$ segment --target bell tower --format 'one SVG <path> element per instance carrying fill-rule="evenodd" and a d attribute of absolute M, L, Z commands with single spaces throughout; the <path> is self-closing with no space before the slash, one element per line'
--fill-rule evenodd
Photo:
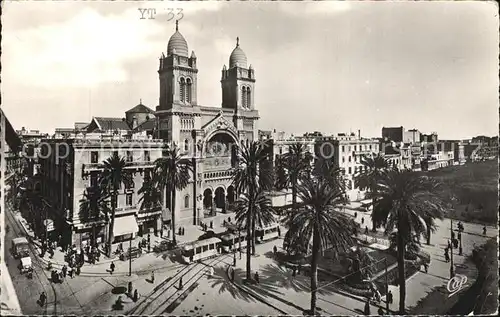
<path fill-rule="evenodd" d="M 221 81 L 222 89 L 222 107 L 225 108 L 237 110 L 254 110 L 254 100 L 255 74 L 251 65 L 247 68 L 247 59 L 246 55 L 239 45 L 239 38 L 237 38 L 236 46 L 230 56 L 228 69 L 224 64 L 222 71 Z"/>
<path fill-rule="evenodd" d="M 176 30 L 169 40 L 167 50 L 167 56 L 163 52 L 160 58 L 159 72 L 160 91 L 159 110 L 165 110 L 172 109 L 174 105 L 183 106 L 190 106 L 197 105 L 197 59 L 193 50 L 190 57 L 188 57 L 188 46 L 186 41 L 179 31 L 178 21 L 176 21 Z"/>

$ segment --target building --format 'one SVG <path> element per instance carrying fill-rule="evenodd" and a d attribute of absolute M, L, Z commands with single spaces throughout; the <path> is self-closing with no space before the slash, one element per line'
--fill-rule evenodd
<path fill-rule="evenodd" d="M 133 176 L 133 184 L 119 190 L 114 229 L 115 242 L 129 239 L 131 234 L 147 232 L 151 229 L 156 231 L 160 229 L 162 212 L 161 208 L 151 209 L 143 208 L 139 201 L 141 197 L 138 192 L 146 178 L 150 175 L 156 159 L 161 157 L 164 146 L 162 140 L 154 140 L 144 134 L 129 138 L 108 134 L 89 134 L 72 138 L 43 140 L 39 155 L 41 193 L 49 210 L 45 216 L 53 225 L 52 239 L 59 240 L 58 233 L 66 233 L 60 237 L 63 244 L 85 244 L 95 236 L 98 243 L 106 240 L 106 226 L 102 220 L 85 220 L 79 212 L 81 202 L 86 191 L 91 191 L 97 184 L 98 178 L 103 168 L 102 162 L 112 155 L 116 151 L 120 156 L 125 157 L 127 164 L 126 168 Z"/>
<path fill-rule="evenodd" d="M 391 141 L 398 142 L 403 142 L 405 132 L 403 126 L 399 127 L 383 127 L 382 130 L 382 138 L 387 139 Z"/>
<path fill-rule="evenodd" d="M 420 143 L 421 134 L 419 130 L 415 129 L 411 129 L 409 130 L 404 132 L 403 135 L 403 142 L 406 143 L 412 144 L 416 144 Z"/>
<path fill-rule="evenodd" d="M 12 126 L 2 109 L 0 109 L 0 159 L 1 163 L 0 176 L 3 177 L 9 177 L 14 171 L 18 169 L 21 163 L 19 154 L 21 153 L 23 146 L 22 140 L 18 135 Z"/>
<path fill-rule="evenodd" d="M 370 138 L 362 138 L 359 129 L 358 134 L 350 133 L 340 133 L 336 136 L 322 137 L 317 137 L 315 145 L 315 156 L 333 160 L 334 164 L 343 170 L 346 182 L 346 189 L 349 199 L 354 200 L 358 200 L 363 198 L 363 194 L 359 189 L 355 187 L 354 181 L 355 175 L 362 171 L 365 167 L 360 163 L 363 156 L 370 155 L 375 155 L 379 153 L 380 149 L 379 140 Z"/>
<path fill-rule="evenodd" d="M 236 45 L 229 58 L 229 66 L 223 65 L 221 72 L 222 107 L 212 107 L 200 105 L 197 98 L 198 70 L 197 58 L 193 50 L 189 56 L 188 45 L 176 23 L 176 30 L 169 40 L 166 53 L 161 56 L 158 69 L 160 87 L 159 104 L 154 114 L 156 118 L 159 137 L 167 143 L 178 146 L 185 157 L 191 159 L 194 165 L 193 179 L 186 189 L 177 192 L 177 201 L 175 213 L 179 224 L 198 224 L 201 219 L 214 215 L 220 211 L 225 212 L 236 199 L 235 189 L 232 185 L 232 170 L 237 164 L 237 157 L 236 145 L 246 145 L 258 139 L 258 130 L 257 125 L 259 114 L 254 99 L 256 79 L 255 71 L 249 63 L 237 37 Z M 171 202 L 166 201 L 168 207 Z"/>

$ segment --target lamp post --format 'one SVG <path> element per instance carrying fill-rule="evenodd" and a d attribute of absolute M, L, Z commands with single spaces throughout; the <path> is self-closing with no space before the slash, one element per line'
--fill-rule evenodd
<path fill-rule="evenodd" d="M 459 255 L 462 255 L 463 254 L 462 243 L 462 236 L 460 230 L 460 228 L 458 233 L 459 247 Z"/>
<path fill-rule="evenodd" d="M 453 242 L 451 239 L 450 248 L 450 279 L 454 277 L 455 276 L 454 272 L 453 255 Z M 453 222 L 451 218 L 450 221 L 450 239 L 453 233 Z"/>
<path fill-rule="evenodd" d="M 386 292 L 386 313 L 389 314 L 389 301 L 387 300 L 387 296 L 389 292 L 388 287 L 388 271 L 387 258 L 384 258 L 385 268 L 385 274 Z"/>
<path fill-rule="evenodd" d="M 132 245 L 133 234 L 132 232 L 130 237 L 129 244 L 129 248 L 128 252 L 129 262 L 129 272 L 128 276 L 131 276 L 132 274 L 132 255 L 131 257 Z"/>

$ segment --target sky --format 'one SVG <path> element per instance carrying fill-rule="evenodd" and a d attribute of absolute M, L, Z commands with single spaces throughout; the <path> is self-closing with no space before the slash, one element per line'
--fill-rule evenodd
<path fill-rule="evenodd" d="M 255 106 L 260 115 L 259 128 L 298 134 L 315 131 L 327 134 L 361 130 L 361 136 L 380 137 L 382 126 L 403 126 L 407 129 L 416 128 L 425 133 L 436 131 L 441 139 L 461 139 L 479 135 L 498 135 L 499 101 L 498 90 L 499 22 L 496 2 L 370 2 L 333 1 L 297 2 L 196 2 L 124 1 L 118 2 L 92 1 L 7 1 L 3 3 L 2 74 L 2 108 L 14 127 L 53 132 L 55 127 L 72 127 L 75 122 L 89 122 L 92 116 L 124 117 L 124 112 L 141 102 L 154 109 L 159 99 L 158 60 L 175 30 L 175 19 L 180 17 L 179 30 L 187 41 L 190 52 L 195 50 L 198 67 L 198 104 L 207 106 L 221 107 L 221 70 L 235 46 L 237 37 L 255 71 Z M 156 8 L 155 19 L 141 19 L 140 9 Z"/>

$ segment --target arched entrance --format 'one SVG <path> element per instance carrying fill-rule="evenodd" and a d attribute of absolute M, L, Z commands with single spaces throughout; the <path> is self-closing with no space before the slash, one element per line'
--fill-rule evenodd
<path fill-rule="evenodd" d="M 211 210 L 212 206 L 213 199 L 212 196 L 212 190 L 208 188 L 209 189 L 205 189 L 203 196 L 203 205 L 204 209 L 209 210 Z"/>
<path fill-rule="evenodd" d="M 234 186 L 230 185 L 227 189 L 227 192 L 226 199 L 228 203 L 228 204 L 227 208 L 231 210 L 231 208 L 232 210 L 236 199 L 236 195 L 235 191 Z"/>
<path fill-rule="evenodd" d="M 224 188 L 220 187 L 218 187 L 215 192 L 215 202 L 216 208 L 220 208 L 224 210 L 225 210 L 225 193 Z"/>

